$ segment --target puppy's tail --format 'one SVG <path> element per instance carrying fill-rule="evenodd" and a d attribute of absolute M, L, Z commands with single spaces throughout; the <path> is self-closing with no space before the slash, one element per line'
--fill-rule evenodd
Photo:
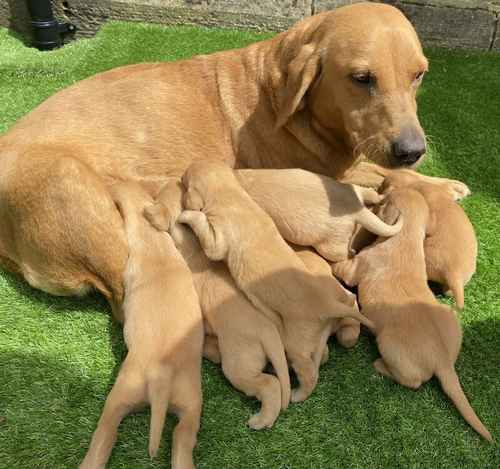
<path fill-rule="evenodd" d="M 447 276 L 446 281 L 449 289 L 454 297 L 456 304 L 459 309 L 464 309 L 464 287 L 462 278 L 456 273 L 452 273 Z"/>
<path fill-rule="evenodd" d="M 403 226 L 403 216 L 400 214 L 398 218 L 394 224 L 390 225 L 381 220 L 378 216 L 373 213 L 367 208 L 363 208 L 356 217 L 356 221 L 360 224 L 367 230 L 372 233 L 378 235 L 376 236 L 389 237 L 393 236 L 398 233 L 399 233 Z"/>
<path fill-rule="evenodd" d="M 148 396 L 151 408 L 150 434 L 149 443 L 149 454 L 151 458 L 155 457 L 159 448 L 167 411 L 170 392 L 170 387 L 172 374 L 170 368 L 166 367 L 158 367 L 151 371 L 148 380 Z"/>
<path fill-rule="evenodd" d="M 493 441 L 491 434 L 480 420 L 471 406 L 461 387 L 458 377 L 454 368 L 451 367 L 435 373 L 438 378 L 445 393 L 447 394 L 463 417 L 475 431 L 488 441 Z"/>
<path fill-rule="evenodd" d="M 291 388 L 288 364 L 286 359 L 281 337 L 274 326 L 265 329 L 261 340 L 264 351 L 269 359 L 275 370 L 281 387 L 281 395 L 282 409 L 285 410 L 289 405 L 291 394 Z"/>
<path fill-rule="evenodd" d="M 334 319 L 345 318 L 351 318 L 356 320 L 367 327 L 376 336 L 376 328 L 374 323 L 362 314 L 359 311 L 356 303 L 354 306 L 349 306 L 339 302 L 336 302 L 335 306 L 333 306 L 328 310 L 327 315 L 322 319 L 336 318 Z"/>

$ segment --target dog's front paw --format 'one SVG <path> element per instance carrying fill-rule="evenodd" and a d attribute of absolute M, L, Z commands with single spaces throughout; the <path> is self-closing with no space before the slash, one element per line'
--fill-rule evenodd
<path fill-rule="evenodd" d="M 471 191 L 468 186 L 464 183 L 460 181 L 448 179 L 442 182 L 453 197 L 456 202 L 470 195 Z"/>
<path fill-rule="evenodd" d="M 260 430 L 264 428 L 271 428 L 274 424 L 277 416 L 266 416 L 259 412 L 251 417 L 248 421 L 248 425 L 251 429 L 256 430 Z"/>

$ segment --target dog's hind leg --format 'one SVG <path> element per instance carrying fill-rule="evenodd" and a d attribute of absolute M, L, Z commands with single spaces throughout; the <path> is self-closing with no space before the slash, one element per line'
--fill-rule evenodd
<path fill-rule="evenodd" d="M 81 295 L 94 287 L 104 294 L 117 313 L 123 298 L 123 275 L 128 255 L 128 250 L 121 217 L 101 178 L 83 163 L 69 156 L 76 149 L 47 146 L 46 153 L 40 155 L 40 148 L 31 156 L 31 149 L 20 154 L 15 168 L 3 179 L 0 189 L 4 194 L 0 212 L 5 214 L 4 222 L 9 228 L 13 242 L 3 240 L 9 248 L 8 256 L 31 285 L 52 294 L 59 295 Z"/>
<path fill-rule="evenodd" d="M 226 349 L 222 349 L 222 368 L 225 375 L 234 387 L 250 397 L 256 397 L 261 403 L 261 409 L 248 420 L 249 427 L 256 430 L 272 427 L 281 412 L 282 394 L 279 378 L 262 372 L 267 360 L 265 350 L 257 343 L 250 343 L 248 347 L 243 348 L 240 341 L 232 341 L 230 337 L 226 342 L 221 342 Z"/>
<path fill-rule="evenodd" d="M 105 402 L 104 408 L 93 436 L 88 450 L 84 459 L 78 468 L 83 469 L 104 469 L 108 460 L 117 437 L 118 428 L 122 420 L 126 415 L 145 402 L 146 394 L 146 389 L 143 381 L 137 373 L 133 372 L 127 371 L 128 365 L 126 360 L 114 385 Z"/>
<path fill-rule="evenodd" d="M 207 359 L 216 364 L 221 364 L 221 357 L 219 349 L 218 340 L 217 336 L 206 334 L 204 338 L 203 353 L 203 357 Z"/>
<path fill-rule="evenodd" d="M 176 376 L 174 382 L 175 389 L 174 393 L 173 406 L 178 417 L 179 421 L 174 430 L 172 440 L 171 469 L 195 469 L 193 458 L 193 451 L 196 445 L 197 439 L 197 434 L 200 426 L 201 410 L 201 384 L 200 369 L 196 370 L 183 370 L 187 372 Z"/>
<path fill-rule="evenodd" d="M 318 379 L 318 371 L 312 358 L 304 356 L 294 356 L 290 357 L 291 365 L 297 376 L 299 383 L 299 387 L 293 390 L 291 398 L 292 402 L 302 402 L 310 396 L 316 386 Z"/>

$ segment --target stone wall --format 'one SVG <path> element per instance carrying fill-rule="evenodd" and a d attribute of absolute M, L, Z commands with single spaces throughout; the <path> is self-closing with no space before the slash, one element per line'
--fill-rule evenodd
<path fill-rule="evenodd" d="M 88 37 L 94 35 L 102 24 L 110 20 L 122 20 L 155 23 L 168 25 L 181 24 L 253 29 L 259 30 L 282 31 L 303 17 L 357 1 L 351 0 L 133 0 L 52 0 L 54 11 L 58 19 L 72 23 L 78 28 L 76 37 Z M 402 10 L 415 26 L 425 46 L 434 45 L 456 48 L 469 48 L 500 51 L 500 44 L 498 22 L 500 11 L 500 0 L 383 0 Z M 0 25 L 10 27 L 24 35 L 29 35 L 29 19 L 24 0 L 0 0 Z"/>

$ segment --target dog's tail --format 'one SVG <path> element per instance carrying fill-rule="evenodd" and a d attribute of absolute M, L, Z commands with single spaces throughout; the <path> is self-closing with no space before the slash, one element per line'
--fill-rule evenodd
<path fill-rule="evenodd" d="M 436 373 L 437 378 L 438 378 L 445 393 L 447 394 L 463 417 L 475 431 L 488 441 L 493 441 L 491 434 L 480 420 L 473 409 L 464 393 L 455 370 L 452 366 Z"/>
<path fill-rule="evenodd" d="M 151 371 L 148 377 L 148 396 L 151 408 L 150 434 L 149 443 L 149 454 L 151 458 L 155 457 L 159 448 L 169 402 L 172 373 L 169 367 L 158 367 Z"/>
<path fill-rule="evenodd" d="M 456 304 L 459 309 L 464 309 L 464 286 L 463 281 L 460 275 L 456 273 L 448 273 L 446 280 L 448 287 L 452 294 L 455 300 Z"/>
<path fill-rule="evenodd" d="M 363 208 L 357 215 L 356 220 L 363 227 L 370 232 L 377 235 L 377 236 L 388 237 L 394 236 L 395 234 L 399 233 L 403 226 L 403 216 L 400 214 L 398 218 L 394 224 L 390 225 L 381 220 L 381 219 L 367 208 Z"/>
<path fill-rule="evenodd" d="M 376 336 L 376 328 L 374 323 L 364 315 L 360 313 L 356 303 L 354 306 L 349 306 L 339 302 L 337 302 L 329 308 L 326 315 L 323 319 L 330 318 L 351 318 L 356 320 L 370 329 L 370 330 Z"/>
<path fill-rule="evenodd" d="M 264 329 L 261 341 L 264 351 L 269 359 L 275 370 L 281 387 L 281 406 L 283 410 L 287 408 L 289 404 L 291 395 L 291 386 L 288 365 L 285 354 L 284 348 L 282 344 L 282 340 L 275 326 Z"/>

